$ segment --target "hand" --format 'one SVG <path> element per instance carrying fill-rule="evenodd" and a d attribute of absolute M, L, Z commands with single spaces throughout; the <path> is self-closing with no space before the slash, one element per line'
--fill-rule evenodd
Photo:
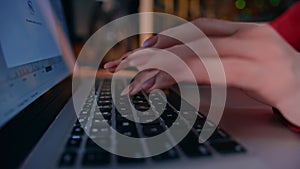
<path fill-rule="evenodd" d="M 194 21 L 194 24 L 200 28 L 208 37 L 219 54 L 225 70 L 227 85 L 233 86 L 241 89 L 247 94 L 259 101 L 277 108 L 282 112 L 284 117 L 294 124 L 300 127 L 300 115 L 299 111 L 300 95 L 300 54 L 282 39 L 280 35 L 267 24 L 257 24 L 239 23 L 211 20 L 200 20 Z M 147 43 L 152 47 L 165 49 L 174 53 L 185 61 L 197 79 L 198 84 L 206 84 L 210 83 L 207 73 L 202 64 L 197 61 L 196 56 L 186 48 L 186 46 L 170 40 L 170 38 L 159 36 L 151 39 L 155 43 Z M 139 78 L 134 81 L 142 83 L 152 79 L 151 87 L 147 88 L 153 89 L 161 82 L 167 82 L 163 79 L 171 79 L 166 75 L 157 77 L 158 72 L 156 75 L 139 81 Z M 134 63 L 138 59 L 137 55 L 129 55 L 122 63 Z M 131 88 L 134 93 L 128 92 L 132 95 L 143 88 L 137 87 L 135 82 Z M 142 71 L 140 76 L 145 77 L 149 73 Z M 196 43 L 201 40 L 191 38 L 191 42 Z M 169 81 L 166 85 L 160 84 L 160 86 L 166 86 L 172 84 Z M 145 60 L 149 60 L 152 56 L 144 57 Z M 128 59 L 131 62 L 124 61 Z M 145 66 L 143 70 L 147 70 Z M 201 42 L 198 46 L 201 47 Z M 167 62 L 161 62 L 164 64 Z"/>
<path fill-rule="evenodd" d="M 188 48 L 179 41 L 169 37 L 162 34 L 157 35 L 145 41 L 142 48 L 131 51 L 123 55 L 120 59 L 106 63 L 104 66 L 104 68 L 111 72 L 115 72 L 117 67 L 123 62 L 123 66 L 125 67 L 124 62 L 129 63 L 131 62 L 128 60 L 134 60 L 132 55 L 129 59 L 127 57 L 142 50 L 149 47 L 163 49 L 175 53 L 175 54 L 188 62 L 197 62 L 195 71 L 206 72 L 206 71 L 201 61 L 194 59 L 188 57 L 190 56 L 194 57 L 194 53 Z M 146 89 L 153 90 L 153 89 L 166 87 L 175 83 L 174 79 L 172 78 L 166 73 L 162 71 L 157 71 L 156 73 L 152 73 L 153 70 L 148 70 L 139 73 L 140 78 L 136 77 L 134 82 L 122 93 L 125 94 L 128 92 L 132 95 L 136 93 L 142 89 Z M 201 18 L 196 20 L 192 22 L 194 24 L 202 30 L 203 30 L 206 35 L 213 37 L 222 37 L 231 35 L 238 30 L 239 27 L 243 27 L 248 24 L 243 24 L 225 21 Z M 162 33 L 170 31 L 177 33 L 182 33 L 182 27 L 177 27 L 170 29 L 163 32 Z M 188 37 L 191 42 L 197 39 L 187 31 L 188 32 L 184 36 Z M 202 79 L 208 79 L 208 74 L 204 73 L 200 76 L 207 77 Z M 142 59 L 139 57 L 140 60 L 146 61 L 150 58 Z M 170 66 L 170 61 L 166 60 Z M 131 93 L 128 89 L 132 89 Z M 134 66 L 139 66 L 137 65 L 131 65 Z M 184 30 L 185 25 L 183 25 Z M 129 66 L 128 64 L 125 66 Z"/>

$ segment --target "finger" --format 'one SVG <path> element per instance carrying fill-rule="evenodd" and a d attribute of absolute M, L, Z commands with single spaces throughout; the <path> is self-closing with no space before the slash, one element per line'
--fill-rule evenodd
<path fill-rule="evenodd" d="M 135 77 L 133 82 L 131 82 L 131 84 L 122 91 L 121 95 L 133 95 L 137 93 L 143 89 L 146 89 L 151 87 L 153 82 L 151 82 L 151 79 L 160 71 L 158 70 L 153 69 L 151 70 L 145 70 L 138 73 Z"/>
<path fill-rule="evenodd" d="M 161 89 L 166 88 L 176 83 L 176 81 L 168 74 L 162 71 L 160 71 L 154 78 L 154 83 L 153 83 L 151 88 L 147 89 L 150 91 L 151 91 L 155 89 Z"/>
<path fill-rule="evenodd" d="M 126 53 L 123 55 L 122 56 L 122 57 L 116 60 L 108 62 L 104 65 L 104 68 L 111 72 L 115 72 L 115 70 L 120 63 L 124 60 L 131 54 L 137 50 L 132 50 L 134 51 L 130 51 Z"/>
<path fill-rule="evenodd" d="M 192 23 L 198 27 L 205 35 L 209 37 L 212 36 L 229 36 L 235 33 L 236 32 L 246 24 L 240 22 L 236 22 L 228 21 L 218 19 L 206 18 L 198 18 L 200 19 L 193 20 Z"/>
<path fill-rule="evenodd" d="M 112 70 L 118 66 L 116 65 L 119 65 L 120 64 L 122 60 L 120 59 L 119 59 L 112 61 L 108 62 L 104 65 L 104 69 L 110 70 L 108 69 Z"/>
<path fill-rule="evenodd" d="M 256 66 L 246 61 L 235 59 L 230 58 L 230 59 L 226 58 L 221 60 L 223 65 L 225 80 L 225 82 L 223 78 L 218 79 L 219 75 L 212 73 L 209 77 L 207 70 L 204 68 L 197 69 L 197 73 L 194 74 L 199 84 L 225 85 L 236 87 L 248 90 L 256 87 L 248 84 L 252 84 L 253 80 L 257 74 L 259 70 Z M 131 92 L 130 90 L 129 95 L 133 95 L 137 93 L 143 89 L 143 84 L 148 81 L 151 81 L 151 85 L 147 87 L 149 91 L 156 89 L 161 89 L 166 88 L 176 83 L 173 77 L 162 71 L 153 76 L 154 75 L 147 76 L 147 72 L 144 71 L 139 74 L 139 76 L 130 86 Z M 215 76 L 213 82 L 212 80 L 212 76 Z M 218 69 L 217 67 L 214 69 Z"/>
<path fill-rule="evenodd" d="M 130 67 L 136 67 L 140 71 L 151 69 L 156 69 L 163 70 L 168 73 L 172 75 L 176 75 L 177 80 L 180 81 L 189 80 L 186 78 L 192 78 L 193 76 L 188 67 L 187 62 L 193 61 L 194 62 L 196 61 L 199 66 L 194 69 L 197 70 L 201 65 L 203 68 L 201 61 L 198 57 L 194 57 L 194 53 L 188 48 L 183 45 L 174 46 L 174 47 L 163 50 L 159 49 L 148 48 L 132 54 L 126 59 L 121 62 L 116 70 L 118 71 L 125 68 Z"/>
<path fill-rule="evenodd" d="M 116 68 L 117 67 L 113 67 L 111 68 L 107 68 L 106 70 L 112 73 L 114 73 Z"/>
<path fill-rule="evenodd" d="M 177 36 L 180 35 L 184 36 L 187 42 L 196 40 L 199 36 L 194 36 L 200 33 L 195 31 L 189 22 L 176 27 L 168 29 L 169 30 L 164 31 L 159 34 L 149 38 L 143 43 L 142 47 L 151 47 L 165 49 L 163 48 L 168 48 L 172 46 L 182 44 L 180 41 L 169 36 L 167 36 L 168 34 Z M 193 24 L 202 32 L 209 37 L 214 36 L 212 37 L 224 36 L 228 36 L 232 35 L 236 32 L 243 27 L 244 27 L 248 24 L 227 21 L 214 19 L 203 18 L 199 18 L 191 22 Z M 202 33 L 201 33 L 200 37 L 203 37 Z"/>
<path fill-rule="evenodd" d="M 136 76 L 134 81 L 130 84 L 130 88 L 132 89 L 129 93 L 130 96 L 134 95 L 140 91 L 144 89 L 145 85 L 145 83 L 149 83 L 150 81 L 150 84 L 146 84 L 148 85 L 145 87 L 149 88 L 152 87 L 153 81 L 152 79 L 155 75 L 159 73 L 159 70 L 152 69 L 154 70 L 146 70 L 141 72 Z"/>
<path fill-rule="evenodd" d="M 195 52 L 191 50 L 191 49 L 184 45 L 179 45 L 163 50 L 157 50 L 163 53 L 161 53 L 148 49 L 141 50 L 138 52 L 130 56 L 119 65 L 122 68 L 129 66 L 136 66 L 141 71 L 148 69 L 155 68 L 165 68 L 165 70 L 170 70 L 172 75 L 176 75 L 177 79 L 184 81 L 191 81 L 194 79 L 193 75 L 197 75 L 196 77 L 197 82 L 204 84 L 210 84 L 209 73 L 208 71 L 213 72 L 212 76 L 220 76 L 212 83 L 225 85 L 224 78 L 222 82 L 222 80 L 219 68 L 222 66 L 220 62 L 221 62 L 227 58 L 239 61 L 239 59 L 241 63 L 249 61 L 242 56 L 244 55 L 249 43 L 245 43 L 244 41 L 233 39 L 235 38 L 213 38 L 212 43 L 220 54 L 221 58 L 219 58 L 217 54 L 211 45 L 207 41 L 199 40 L 186 44 L 189 45 L 194 45 L 199 48 Z M 230 77 L 232 73 L 233 74 L 238 74 L 242 72 L 243 67 L 239 67 L 238 63 L 232 64 L 228 67 Z M 185 66 L 184 68 L 180 63 L 175 60 L 179 58 L 187 64 L 189 69 L 193 71 L 191 75 Z M 232 85 L 240 85 L 240 83 L 237 83 L 234 77 L 241 77 L 239 76 L 233 76 L 229 82 Z M 164 52 L 168 51 L 176 55 L 175 57 L 166 53 Z M 240 68 L 241 70 L 233 69 L 236 67 Z M 160 81 L 154 84 L 160 84 Z M 231 69 L 236 71 L 231 72 Z M 220 74 L 216 74 L 217 71 Z M 198 54 L 194 53 L 198 52 Z M 179 70 L 177 69 L 182 68 Z"/>
<path fill-rule="evenodd" d="M 125 69 L 129 67 L 135 67 L 139 69 L 141 71 L 145 70 L 146 69 L 150 69 L 154 67 L 147 67 L 146 64 L 150 60 L 155 60 L 157 59 L 153 58 L 154 54 L 156 53 L 154 49 L 141 49 L 134 52 L 127 57 L 126 59 L 122 60 L 120 64 L 117 66 L 116 71 L 121 71 L 119 70 Z M 144 66 L 145 67 L 143 70 L 138 68 L 142 67 L 140 66 Z"/>
<path fill-rule="evenodd" d="M 210 38 L 210 41 L 218 53 L 220 57 L 233 57 L 244 58 L 244 59 L 248 58 L 249 59 L 254 57 L 252 56 L 257 56 L 258 52 L 259 49 L 262 49 L 257 46 L 258 45 L 256 41 L 254 41 L 246 39 L 230 37 L 224 37 L 220 38 L 216 37 L 214 38 Z M 252 50 L 252 49 L 256 49 L 257 50 Z"/>
<path fill-rule="evenodd" d="M 207 85 L 226 85 L 230 86 L 249 90 L 255 88 L 254 84 L 256 83 L 256 78 L 258 73 L 261 72 L 261 68 L 254 62 L 241 58 L 220 58 L 220 60 L 211 57 L 210 64 L 203 67 L 199 66 L 199 64 L 190 65 L 191 69 L 198 70 L 193 72 L 195 77 L 196 77 L 197 83 Z M 221 62 L 221 66 L 223 67 L 213 66 L 214 61 L 216 63 Z M 220 64 L 215 64 L 218 65 Z M 224 79 L 225 76 L 225 81 Z"/>
<path fill-rule="evenodd" d="M 144 42 L 142 46 L 144 48 L 150 47 L 163 49 L 168 48 L 175 45 L 177 45 L 183 43 L 178 40 L 168 36 L 162 34 L 158 34 L 158 35 L 153 36 L 146 40 Z"/>
<path fill-rule="evenodd" d="M 258 43 L 255 41 L 250 40 L 242 38 L 228 37 L 211 37 L 208 39 L 198 39 L 185 44 L 173 46 L 169 48 L 165 49 L 166 50 L 173 53 L 180 58 L 184 60 L 187 58 L 204 58 L 208 57 L 217 56 L 224 58 L 225 57 L 240 57 L 245 59 L 248 58 L 253 58 L 253 56 L 255 56 L 259 53 L 265 53 L 257 50 L 259 50 L 262 48 L 258 48 Z M 258 49 L 256 50 L 251 50 L 253 49 Z"/>
<path fill-rule="evenodd" d="M 204 57 L 214 55 L 218 55 L 208 39 L 200 39 L 186 44 L 176 45 L 169 48 L 164 49 L 148 48 L 141 49 L 136 51 L 132 53 L 125 59 L 120 62 L 116 71 L 118 71 L 130 67 L 137 67 L 140 71 L 153 68 L 158 68 L 158 65 L 161 65 L 165 67 L 169 66 L 173 66 L 178 64 L 173 58 L 176 57 L 183 61 L 187 62 L 189 59 L 196 58 Z M 219 40 L 214 41 L 219 44 Z M 193 46 L 193 51 L 191 48 L 192 44 Z M 194 50 L 195 49 L 200 49 L 198 50 Z"/>
<path fill-rule="evenodd" d="M 150 89 L 151 89 L 155 82 L 155 78 L 153 77 L 143 83 L 142 85 L 142 89 L 148 91 Z"/>
<path fill-rule="evenodd" d="M 245 60 L 234 58 L 221 58 L 222 66 L 223 66 L 224 74 L 220 76 L 215 69 L 221 69 L 215 66 L 209 69 L 211 71 L 209 75 L 209 73 L 205 66 L 197 64 L 193 65 L 189 65 L 190 69 L 194 70 L 193 74 L 199 84 L 227 85 L 229 86 L 236 87 L 248 90 L 254 90 L 256 85 L 253 85 L 253 81 L 255 81 L 257 75 L 260 71 L 259 67 L 254 63 Z M 155 89 L 160 89 L 168 87 L 176 83 L 173 77 L 162 71 L 161 71 L 153 77 L 154 74 L 149 76 L 146 71 L 142 71 L 139 75 L 135 80 L 130 86 L 130 90 L 129 95 L 133 95 L 144 89 L 143 84 L 148 81 L 152 84 L 147 86 L 147 90 L 151 91 Z M 209 62 L 218 62 L 221 61 L 214 58 L 210 58 L 213 59 Z M 192 78 L 187 78 L 187 81 L 193 82 Z M 225 75 L 225 80 L 221 77 Z"/>
<path fill-rule="evenodd" d="M 146 81 L 146 79 L 143 79 L 144 81 L 141 80 L 140 82 L 135 81 L 131 86 L 132 86 L 132 89 L 129 94 L 131 96 L 136 94 L 142 90 L 149 90 L 153 85 L 155 81 L 154 77 L 149 78 L 148 80 L 148 77 Z M 147 86 L 144 85 L 147 84 Z"/>
<path fill-rule="evenodd" d="M 141 73 L 141 79 L 138 79 L 133 82 L 131 86 L 132 88 L 132 92 L 131 90 L 130 95 L 133 95 L 137 93 L 143 89 L 146 90 L 151 91 L 155 89 L 161 89 L 166 88 L 176 83 L 176 81 L 168 74 L 162 71 L 156 70 L 158 71 L 151 75 L 148 75 L 149 78 L 145 78 L 143 77 L 147 76 L 145 72 Z M 146 80 L 147 79 L 149 80 Z"/>

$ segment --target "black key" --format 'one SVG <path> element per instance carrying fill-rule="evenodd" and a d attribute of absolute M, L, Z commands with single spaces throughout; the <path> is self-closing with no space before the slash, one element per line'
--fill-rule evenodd
<path fill-rule="evenodd" d="M 112 100 L 98 100 L 97 105 L 100 106 L 111 105 L 112 104 Z"/>
<path fill-rule="evenodd" d="M 88 98 L 86 101 L 86 103 L 92 104 L 94 100 L 93 96 L 92 98 Z"/>
<path fill-rule="evenodd" d="M 130 120 L 124 117 L 121 116 L 123 115 L 117 114 L 116 116 L 116 120 L 117 124 L 120 124 L 124 122 L 130 122 Z"/>
<path fill-rule="evenodd" d="M 84 130 L 79 126 L 75 126 L 72 131 L 71 135 L 74 136 L 75 135 L 82 136 L 84 134 Z"/>
<path fill-rule="evenodd" d="M 125 102 L 129 103 L 129 99 L 128 96 L 118 96 L 117 98 L 119 102 Z"/>
<path fill-rule="evenodd" d="M 175 120 L 178 116 L 178 114 L 176 112 L 172 111 L 164 111 L 161 115 L 161 117 L 165 120 Z"/>
<path fill-rule="evenodd" d="M 179 98 L 178 95 L 172 92 L 170 93 L 167 95 L 166 94 L 168 103 L 170 103 L 177 111 L 180 110 L 181 100 L 180 96 Z"/>
<path fill-rule="evenodd" d="M 77 117 L 80 119 L 87 119 L 89 116 L 89 114 L 81 114 Z"/>
<path fill-rule="evenodd" d="M 64 152 L 61 157 L 59 164 L 59 166 L 70 166 L 74 165 L 76 158 L 77 154 L 74 152 Z"/>
<path fill-rule="evenodd" d="M 81 143 L 82 139 L 81 137 L 73 137 L 69 138 L 69 139 L 67 143 L 67 148 L 79 148 Z"/>
<path fill-rule="evenodd" d="M 204 144 L 200 144 L 192 146 L 191 146 L 187 144 L 185 146 L 181 145 L 181 147 L 184 153 L 189 157 L 207 156 L 211 156 L 211 152 L 208 149 Z"/>
<path fill-rule="evenodd" d="M 140 119 L 144 124 L 145 125 L 159 125 L 160 123 L 160 122 L 157 116 L 153 115 L 154 116 L 150 116 L 140 117 Z"/>
<path fill-rule="evenodd" d="M 133 100 L 144 99 L 145 99 L 144 95 L 140 92 L 131 97 Z"/>
<path fill-rule="evenodd" d="M 86 148 L 88 148 L 95 149 L 99 147 L 92 139 L 88 138 L 86 142 Z"/>
<path fill-rule="evenodd" d="M 211 136 L 208 140 L 211 142 L 223 141 L 231 139 L 230 138 L 230 137 L 227 133 L 220 129 L 217 129 Z"/>
<path fill-rule="evenodd" d="M 231 140 L 227 141 L 219 142 L 213 142 L 209 144 L 218 152 L 222 154 L 240 153 L 242 153 L 246 152 L 245 148 L 241 145 L 235 141 Z"/>
<path fill-rule="evenodd" d="M 119 154 L 123 154 L 125 152 L 130 153 L 131 157 L 135 157 L 134 158 L 130 158 L 117 155 L 116 156 L 118 162 L 121 163 L 140 163 L 144 161 L 143 157 L 142 159 L 144 152 L 143 147 L 141 143 L 142 142 L 138 142 L 133 145 L 131 144 L 129 145 L 125 142 L 119 142 L 121 141 L 117 142 L 115 149 L 118 155 Z"/>
<path fill-rule="evenodd" d="M 125 131 L 127 130 L 123 131 L 120 133 L 129 137 L 133 137 L 138 138 L 139 136 L 137 130 Z"/>
<path fill-rule="evenodd" d="M 135 105 L 139 105 L 139 104 L 143 105 L 144 104 L 149 105 L 148 101 L 144 98 L 139 98 L 135 99 L 137 98 L 133 98 L 131 99 L 131 103 L 133 103 Z"/>
<path fill-rule="evenodd" d="M 134 105 L 137 104 L 148 104 L 149 105 L 147 101 L 148 100 L 141 99 L 143 100 L 132 100 L 132 102 Z"/>
<path fill-rule="evenodd" d="M 91 107 L 83 107 L 82 110 L 84 111 L 88 111 L 88 113 L 91 109 Z"/>
<path fill-rule="evenodd" d="M 99 92 L 100 96 L 110 96 L 111 94 L 111 92 L 109 91 L 105 91 L 101 90 L 100 94 Z"/>
<path fill-rule="evenodd" d="M 170 112 L 175 112 L 175 111 L 168 103 L 164 109 L 165 111 Z"/>
<path fill-rule="evenodd" d="M 153 102 L 158 102 L 163 101 L 162 97 L 158 95 L 160 94 L 156 93 L 155 94 L 151 94 L 149 95 L 149 99 Z"/>
<path fill-rule="evenodd" d="M 84 109 L 90 109 L 92 106 L 92 104 L 90 103 L 85 103 L 83 106 Z"/>
<path fill-rule="evenodd" d="M 101 106 L 102 105 L 98 106 L 98 109 L 102 112 L 110 112 L 112 109 L 112 105 L 105 105 Z"/>
<path fill-rule="evenodd" d="M 151 137 L 162 133 L 163 131 L 164 133 L 164 130 L 162 126 L 158 125 L 143 125 L 142 130 L 145 136 Z"/>
<path fill-rule="evenodd" d="M 175 120 L 166 120 L 164 121 L 166 126 L 170 128 Z"/>
<path fill-rule="evenodd" d="M 94 119 L 98 119 L 99 120 L 105 118 L 103 119 L 110 120 L 111 118 L 112 114 L 109 112 L 95 112 L 94 117 Z"/>
<path fill-rule="evenodd" d="M 186 123 L 182 120 L 179 119 L 179 120 L 173 122 L 172 127 L 178 131 L 181 131 L 187 127 Z"/>
<path fill-rule="evenodd" d="M 145 162 L 145 159 L 143 158 L 130 158 L 126 157 L 118 156 L 117 161 L 122 164 L 126 164 L 137 163 L 141 163 Z"/>
<path fill-rule="evenodd" d="M 188 103 L 184 101 L 183 101 L 180 108 L 182 108 L 179 110 L 184 111 L 196 111 L 196 109 L 194 108 Z"/>
<path fill-rule="evenodd" d="M 184 153 L 189 157 L 206 156 L 210 156 L 211 154 L 210 152 L 204 144 L 200 144 L 198 141 L 198 138 L 194 133 L 190 132 L 179 144 L 179 145 Z"/>
<path fill-rule="evenodd" d="M 173 122 L 171 120 L 171 122 L 169 121 L 165 121 L 165 123 L 169 128 L 172 127 L 173 129 L 171 132 L 170 130 L 171 134 L 175 135 L 174 134 L 176 135 L 183 132 L 186 133 L 186 130 L 190 130 L 186 128 L 188 127 L 187 125 L 183 120 L 179 119 L 180 120 L 177 120 Z"/>
<path fill-rule="evenodd" d="M 112 100 L 112 96 L 99 96 L 99 100 Z"/>
<path fill-rule="evenodd" d="M 106 92 L 112 91 L 111 90 L 111 88 L 109 87 L 104 87 L 100 90 Z"/>
<path fill-rule="evenodd" d="M 146 104 L 142 105 L 136 104 L 138 105 L 135 105 L 136 110 L 141 111 L 146 111 L 150 109 L 150 105 Z"/>
<path fill-rule="evenodd" d="M 131 127 L 135 126 L 134 122 L 131 121 L 127 119 L 123 120 L 117 121 L 117 129 L 118 127 L 123 128 Z"/>
<path fill-rule="evenodd" d="M 95 128 L 104 128 L 109 127 L 106 125 L 111 125 L 111 120 L 110 119 L 108 120 L 104 119 L 100 119 L 94 118 L 92 122 L 92 127 Z"/>
<path fill-rule="evenodd" d="M 79 121 L 77 119 L 73 126 L 76 127 L 80 127 L 81 125 Z"/>
<path fill-rule="evenodd" d="M 118 111 L 116 114 L 116 118 L 122 118 L 129 119 L 133 119 L 133 117 L 132 113 L 128 111 L 126 111 L 119 113 Z"/>
<path fill-rule="evenodd" d="M 161 117 L 164 121 L 165 123 L 168 127 L 171 127 L 175 120 L 177 119 L 178 115 L 177 113 L 172 110 L 173 111 L 164 111 L 161 116 Z"/>
<path fill-rule="evenodd" d="M 159 112 L 163 112 L 165 108 L 164 105 L 165 107 L 165 103 L 162 101 L 153 101 L 152 104 L 155 108 L 155 110 Z"/>
<path fill-rule="evenodd" d="M 193 127 L 197 132 L 198 133 L 200 134 L 202 132 L 204 125 L 204 120 L 201 119 L 200 121 L 197 117 L 197 119 Z M 218 127 L 216 126 L 212 123 L 208 121 L 207 125 L 206 126 L 204 131 L 210 131 L 215 129 Z M 213 137 L 212 139 L 220 138 L 222 137 L 226 137 L 225 133 L 213 133 L 211 137 Z M 217 132 L 217 131 L 218 130 L 214 131 Z M 219 135 L 220 134 L 222 135 Z"/>
<path fill-rule="evenodd" d="M 123 118 L 121 121 L 120 118 L 117 122 L 116 129 L 118 132 L 129 137 L 138 137 L 138 134 L 135 123 L 127 119 Z"/>
<path fill-rule="evenodd" d="M 106 138 L 110 136 L 111 132 L 110 127 L 92 127 L 90 133 L 90 137 L 93 138 Z"/>
<path fill-rule="evenodd" d="M 112 115 L 110 112 L 102 112 L 102 117 L 103 115 L 104 119 L 108 119 L 107 120 L 111 119 Z"/>
<path fill-rule="evenodd" d="M 107 152 L 85 152 L 83 157 L 82 164 L 84 166 L 92 166 L 105 165 L 109 164 L 111 159 L 110 158 L 110 154 Z"/>
<path fill-rule="evenodd" d="M 82 110 L 80 113 L 80 115 L 89 115 L 89 111 Z"/>
<path fill-rule="evenodd" d="M 147 100 L 145 99 L 136 99 L 132 100 L 132 102 L 134 105 L 145 106 L 150 106 Z"/>
<path fill-rule="evenodd" d="M 153 119 L 154 116 L 156 116 L 155 112 L 151 111 L 145 111 L 137 113 L 137 116 L 140 118 L 147 118 L 148 117 Z"/>
<path fill-rule="evenodd" d="M 78 120 L 80 124 L 80 126 L 84 127 L 86 125 L 88 118 L 79 118 Z"/>
<path fill-rule="evenodd" d="M 195 117 L 200 119 L 204 119 L 205 120 L 204 116 L 203 116 L 197 112 L 195 111 L 183 111 L 181 112 L 180 113 L 181 117 L 182 117 L 187 120 L 190 121 L 194 121 Z"/>
<path fill-rule="evenodd" d="M 104 146 L 109 147 L 111 144 L 111 142 L 109 138 L 98 139 L 94 140 L 97 142 L 93 142 L 95 141 L 93 140 L 89 138 L 88 137 L 85 147 L 87 152 L 107 152 L 98 145 L 106 145 Z M 99 144 L 96 144 L 97 143 Z"/>
<path fill-rule="evenodd" d="M 194 129 L 197 130 L 198 133 L 201 132 L 202 129 L 204 125 L 205 121 L 205 119 L 197 118 L 193 126 Z"/>
<path fill-rule="evenodd" d="M 177 153 L 176 149 L 172 148 L 174 149 L 171 149 L 168 151 L 158 155 L 152 157 L 153 161 L 158 162 L 160 162 L 170 160 L 178 159 L 179 157 L 178 153 Z"/>
<path fill-rule="evenodd" d="M 115 110 L 117 113 L 117 115 L 127 115 L 132 114 L 131 111 L 131 107 L 130 109 L 129 105 L 123 105 L 121 106 L 116 106 Z"/>
<path fill-rule="evenodd" d="M 117 122 L 117 131 L 121 133 L 128 132 L 132 132 L 132 134 L 138 133 L 137 132 L 137 130 L 134 122 L 130 121 L 125 121 L 121 122 Z"/>

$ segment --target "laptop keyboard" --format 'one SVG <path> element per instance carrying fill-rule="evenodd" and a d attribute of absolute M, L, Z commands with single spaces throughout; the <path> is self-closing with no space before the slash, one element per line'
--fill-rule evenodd
<path fill-rule="evenodd" d="M 104 79 L 98 91 L 92 90 L 85 103 L 82 108 L 77 120 L 74 125 L 72 131 L 58 162 L 58 166 L 62 167 L 83 166 L 106 166 L 113 163 L 126 164 L 144 163 L 150 161 L 157 163 L 168 161 L 177 161 L 183 158 L 209 158 L 217 154 L 225 155 L 232 154 L 245 153 L 246 149 L 223 130 L 218 127 L 209 139 L 204 143 L 199 143 L 198 138 L 204 124 L 206 117 L 199 112 L 196 120 L 191 130 L 179 144 L 166 152 L 148 158 L 130 158 L 118 156 L 110 153 L 98 146 L 92 139 L 96 140 L 101 143 L 110 146 L 115 146 L 116 149 L 121 146 L 127 146 L 120 143 L 112 144 L 113 137 L 111 135 L 110 131 L 104 123 L 108 124 L 122 134 L 130 137 L 141 138 L 155 136 L 163 132 L 172 126 L 183 126 L 178 123 L 186 123 L 183 119 L 188 119 L 191 112 L 196 111 L 192 108 L 181 113 L 182 120 L 175 121 L 178 117 L 178 110 L 180 110 L 180 97 L 170 90 L 166 90 L 165 93 L 167 100 L 167 106 L 163 104 L 164 100 L 159 93 L 152 92 L 150 96 L 143 91 L 131 97 L 130 100 L 126 97 L 117 97 L 115 103 L 118 104 L 119 109 L 117 110 L 112 100 L 111 83 L 111 79 Z M 144 149 L 139 152 L 136 152 L 136 156 L 138 157 L 147 152 L 151 152 L 151 148 L 147 147 L 147 143 L 140 143 L 144 145 Z M 116 91 L 119 91 L 125 88 L 120 85 L 124 82 L 120 79 Z M 146 123 L 136 123 L 127 119 L 135 119 L 135 117 Z M 89 132 L 89 138 L 82 127 Z M 152 104 L 154 111 L 149 110 Z M 138 114 L 133 108 L 140 111 Z M 151 105 L 149 102 L 149 97 L 151 97 Z M 155 110 L 162 113 L 159 115 Z M 170 141 L 173 139 L 170 134 Z"/>

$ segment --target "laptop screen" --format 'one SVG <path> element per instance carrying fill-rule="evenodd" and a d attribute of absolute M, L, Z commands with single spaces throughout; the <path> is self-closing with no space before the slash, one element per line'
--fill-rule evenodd
<path fill-rule="evenodd" d="M 0 14 L 0 19 L 5 24 L 1 24 L 0 31 L 0 86 L 0 127 L 2 127 L 11 119 L 19 113 L 23 109 L 51 88 L 57 84 L 69 75 L 71 71 L 66 62 L 66 56 L 63 56 L 64 52 L 59 38 L 55 34 L 59 31 L 52 29 L 58 27 L 57 25 L 50 22 L 49 18 L 51 18 L 48 13 L 45 12 L 42 7 L 45 1 L 41 2 L 38 0 L 27 0 L 23 1 L 15 0 L 2 0 Z M 61 7 L 59 3 L 53 1 L 51 4 L 55 9 L 56 15 L 51 17 L 56 18 L 58 24 L 64 23 L 62 16 L 64 16 L 59 11 Z M 66 31 L 65 25 L 62 25 L 60 29 Z"/>

